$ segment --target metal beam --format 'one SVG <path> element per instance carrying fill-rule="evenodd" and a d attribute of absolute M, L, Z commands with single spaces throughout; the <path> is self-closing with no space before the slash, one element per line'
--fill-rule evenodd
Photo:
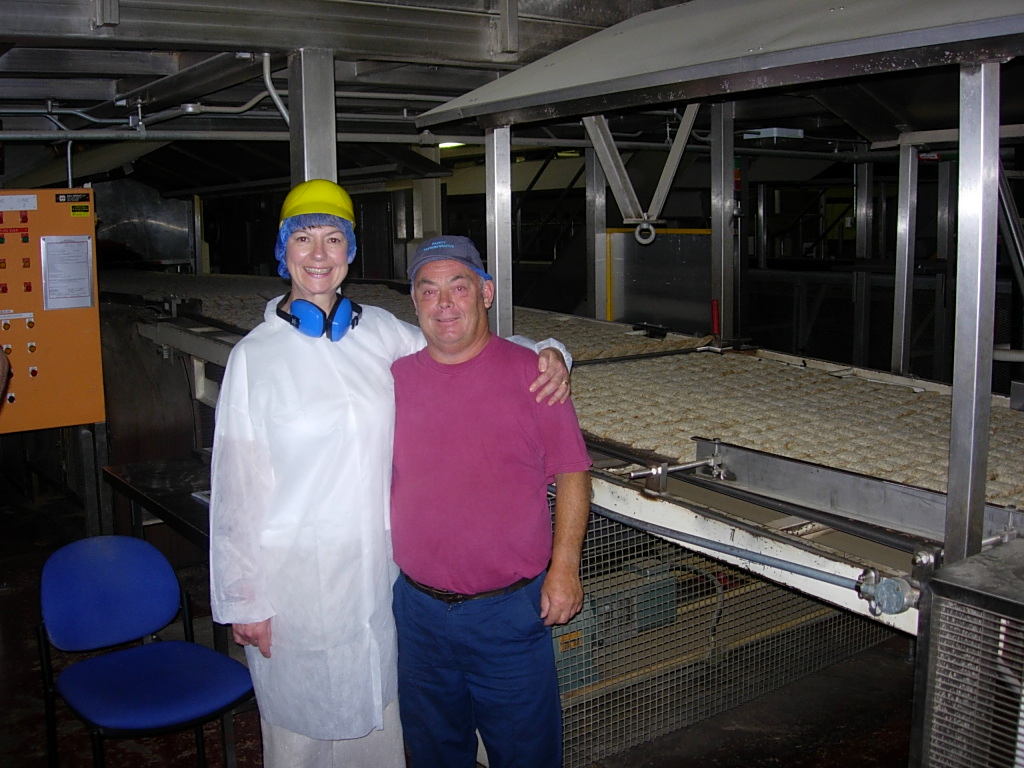
<path fill-rule="evenodd" d="M 873 164 L 866 162 L 855 165 L 855 224 L 856 228 L 855 259 L 869 259 L 872 255 L 873 210 L 874 168 Z"/>
<path fill-rule="evenodd" d="M 714 329 L 720 338 L 730 340 L 734 338 L 735 250 L 734 225 L 735 200 L 734 193 L 734 102 L 712 104 L 711 139 L 711 244 L 712 254 L 711 288 L 712 312 L 717 306 L 718 328 Z"/>
<path fill-rule="evenodd" d="M 820 545 L 794 537 L 791 545 L 785 544 L 777 531 L 759 533 L 746 521 L 731 522 L 729 514 L 706 509 L 665 494 L 654 498 L 643 495 L 634 488 L 624 486 L 613 479 L 594 473 L 592 501 L 598 513 L 608 511 L 624 519 L 635 521 L 638 527 L 652 526 L 665 531 L 677 531 L 689 538 L 702 539 L 710 543 L 727 543 L 732 550 L 771 554 L 776 559 L 851 581 L 859 579 L 865 568 L 875 564 L 859 562 Z M 873 615 L 870 605 L 852 590 L 750 560 L 746 557 L 723 553 L 720 548 L 711 549 L 691 542 L 686 543 L 687 548 L 736 566 L 770 580 L 913 635 L 917 632 L 918 617 L 916 609 L 912 608 L 899 614 Z M 878 571 L 896 575 L 897 571 L 878 565 Z M 661 536 L 677 543 L 679 539 Z"/>
<path fill-rule="evenodd" d="M 620 212 L 625 222 L 639 222 L 644 218 L 641 206 L 620 154 L 616 146 L 606 119 L 602 114 L 584 117 L 582 121 L 599 159 Z"/>
<path fill-rule="evenodd" d="M 728 474 L 728 480 L 703 482 L 706 487 L 720 485 L 726 495 L 737 489 L 768 499 L 784 502 L 874 527 L 878 534 L 877 542 L 884 543 L 891 532 L 939 543 L 944 539 L 946 498 L 942 493 L 739 446 L 705 439 L 697 439 L 696 459 L 718 457 L 721 466 Z M 984 539 L 992 539 L 1009 529 L 1020 530 L 1024 525 L 1024 511 L 993 505 L 984 505 Z"/>
<path fill-rule="evenodd" d="M 500 0 L 498 24 L 498 51 L 502 53 L 515 53 L 519 51 L 519 0 Z"/>
<path fill-rule="evenodd" d="M 909 374 L 913 299 L 914 264 L 915 257 L 917 184 L 918 170 L 918 153 L 916 147 L 905 145 L 900 148 L 896 257 L 891 359 L 891 372 L 903 375 Z"/>
<path fill-rule="evenodd" d="M 999 226 L 1002 237 L 1008 251 L 1009 258 L 1017 284 L 1018 289 L 1024 296 L 1024 229 L 1009 180 L 1000 162 L 999 177 Z"/>
<path fill-rule="evenodd" d="M 57 39 L 76 47 L 101 45 L 152 50 L 197 49 L 266 51 L 280 53 L 303 48 L 330 48 L 347 58 L 430 62 L 442 49 L 447 60 L 473 63 L 520 64 L 528 51 L 528 59 L 538 58 L 583 38 L 600 28 L 589 21 L 520 15 L 517 21 L 519 53 L 498 51 L 495 15 L 487 10 L 464 10 L 399 3 L 387 3 L 385 13 L 377 0 L 348 0 L 339 3 L 320 0 L 251 0 L 245 3 L 211 3 L 206 0 L 178 0 L 173 3 L 120 3 L 118 23 L 96 28 L 94 6 L 77 0 L 57 0 L 41 3 L 31 0 L 4 0 L 0 5 L 0 24 L 4 39 L 13 39 L 28 45 L 48 44 Z"/>
<path fill-rule="evenodd" d="M 700 105 L 699 103 L 691 103 L 686 106 L 657 186 L 652 199 L 647 215 L 652 221 L 658 219 L 670 191 L 682 156 L 691 133 Z"/>
<path fill-rule="evenodd" d="M 586 181 L 587 271 L 587 300 L 591 316 L 598 319 L 611 320 L 611 308 L 609 304 L 609 289 L 607 223 L 606 181 L 602 166 L 594 149 L 586 149 L 585 154 Z"/>
<path fill-rule="evenodd" d="M 334 80 L 333 51 L 325 49 L 303 48 L 289 55 L 289 96 L 288 109 L 291 140 L 291 174 L 293 184 L 316 178 L 337 181 L 338 166 L 334 101 Z"/>
<path fill-rule="evenodd" d="M 489 313 L 492 331 L 505 338 L 514 333 L 512 300 L 511 163 L 510 130 L 507 126 L 487 130 L 485 138 L 486 188 L 486 214 L 488 270 L 495 280 L 495 298 Z"/>
<path fill-rule="evenodd" d="M 999 139 L 998 135 L 1000 64 L 994 61 L 981 64 L 960 66 L 960 164 L 957 262 L 956 320 L 945 547 L 945 563 L 957 562 L 981 550 L 990 418 L 998 204 Z"/>

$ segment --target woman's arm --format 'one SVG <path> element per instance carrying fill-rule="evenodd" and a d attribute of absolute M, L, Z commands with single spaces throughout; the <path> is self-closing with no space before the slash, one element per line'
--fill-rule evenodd
<path fill-rule="evenodd" d="M 273 473 L 270 458 L 270 448 L 257 433 L 250 415 L 244 350 L 236 348 L 229 359 L 217 404 L 211 475 L 210 532 L 210 578 L 211 602 L 214 620 L 223 624 L 244 624 L 262 621 L 271 617 L 274 611 L 267 598 L 259 538 L 271 496 Z"/>

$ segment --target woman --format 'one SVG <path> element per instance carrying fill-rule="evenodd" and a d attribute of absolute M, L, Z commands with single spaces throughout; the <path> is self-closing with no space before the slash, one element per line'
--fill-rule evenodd
<path fill-rule="evenodd" d="M 394 414 L 391 362 L 425 346 L 420 330 L 375 307 L 358 307 L 338 293 L 356 253 L 351 198 L 334 182 L 315 180 L 296 185 L 284 201 L 275 252 L 281 276 L 292 280 L 289 293 L 268 303 L 263 322 L 234 347 L 227 365 L 218 401 L 212 465 L 211 530 L 211 590 L 214 620 L 232 625 L 235 641 L 245 646 L 261 715 L 265 768 L 337 766 L 400 767 L 406 765 L 396 702 L 396 648 L 389 589 L 397 573 L 391 559 L 388 506 Z M 541 398 L 565 399 L 567 371 L 559 353 L 546 349 L 537 368 L 543 371 L 533 385 Z"/>

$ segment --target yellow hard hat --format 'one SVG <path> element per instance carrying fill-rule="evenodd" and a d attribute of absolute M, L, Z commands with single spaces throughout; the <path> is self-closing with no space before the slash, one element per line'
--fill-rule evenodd
<path fill-rule="evenodd" d="M 287 195 L 282 206 L 280 217 L 281 222 L 292 216 L 317 213 L 333 215 L 355 223 L 354 209 L 351 198 L 345 190 L 334 182 L 322 179 L 313 179 L 298 184 Z"/>

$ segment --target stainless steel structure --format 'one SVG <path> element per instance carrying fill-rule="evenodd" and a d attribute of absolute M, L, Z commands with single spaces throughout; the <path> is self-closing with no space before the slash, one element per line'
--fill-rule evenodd
<path fill-rule="evenodd" d="M 991 339 L 992 267 L 1000 144 L 1011 146 L 1024 132 L 1020 63 L 1013 58 L 1024 46 L 1024 12 L 1011 0 L 978 0 L 967 19 L 953 0 L 930 3 L 927 15 L 905 2 L 870 0 L 842 6 L 808 5 L 797 0 L 696 0 L 678 5 L 639 2 L 624 10 L 570 2 L 324 2 L 235 4 L 98 2 L 6 3 L 0 8 L 1 59 L 0 138 L 11 151 L 4 181 L 72 182 L 76 163 L 99 157 L 108 172 L 129 165 L 166 195 L 188 198 L 243 188 L 284 188 L 295 178 L 316 174 L 367 182 L 444 172 L 423 162 L 411 173 L 405 147 L 456 138 L 483 144 L 488 160 L 488 237 L 499 285 L 495 323 L 501 333 L 511 330 L 508 165 L 513 144 L 586 147 L 599 134 L 604 155 L 634 147 L 667 147 L 666 135 L 701 136 L 712 164 L 712 294 L 719 304 L 720 338 L 730 340 L 736 316 L 733 160 L 741 152 L 769 154 L 779 137 L 803 136 L 793 155 L 842 157 L 867 180 L 873 153 L 901 147 L 959 146 L 959 199 L 982 202 L 960 208 L 958 317 L 950 488 L 945 535 L 948 559 L 961 558 L 980 547 Z M 60 142 L 67 168 L 38 163 L 45 143 Z M 613 188 L 631 200 L 629 176 L 605 165 Z M 860 249 L 871 239 L 866 213 L 857 217 Z M 909 232 L 912 193 L 902 194 L 900 218 Z M 913 178 L 914 152 L 902 149 L 905 185 Z M 632 205 L 626 218 L 657 214 L 660 193 L 648 212 Z M 594 297 L 601 296 L 602 275 L 594 270 Z M 385 144 L 390 163 L 371 163 Z M 859 184 L 858 206 L 866 208 L 866 183 Z M 608 130 L 585 132 L 580 119 Z M 600 231 L 593 236 L 594 252 L 602 252 Z M 899 246 L 908 260 L 909 233 Z M 899 311 L 893 337 L 900 339 Z"/>
<path fill-rule="evenodd" d="M 911 552 L 876 527 L 905 518 L 900 493 L 886 498 L 861 533 L 900 557 L 864 555 L 820 541 L 812 527 L 754 523 L 722 510 L 719 491 L 693 499 L 691 484 L 669 476 L 703 471 L 671 468 L 677 458 L 644 451 L 610 456 L 595 485 L 595 505 L 614 518 L 911 634 L 918 632 L 917 596 L 938 564 L 961 560 L 1016 533 L 1018 515 L 985 508 L 989 440 L 995 247 L 1001 165 L 1014 162 L 1024 138 L 1024 10 L 1018 0 L 808 2 L 804 0 L 703 0 L 614 4 L 567 0 L 525 0 L 226 2 L 123 0 L 0 3 L 0 139 L 7 153 L 0 179 L 7 187 L 121 180 L 128 172 L 163 195 L 193 204 L 246 190 L 280 191 L 310 174 L 336 178 L 357 193 L 421 183 L 413 202 L 421 215 L 449 169 L 436 162 L 437 145 L 445 139 L 480 145 L 485 156 L 487 247 L 498 282 L 494 324 L 501 333 L 512 331 L 511 171 L 514 153 L 528 147 L 585 149 L 589 306 L 599 318 L 616 296 L 609 265 L 606 186 L 640 241 L 655 234 L 664 191 L 660 183 L 646 212 L 620 154 L 655 149 L 668 157 L 662 179 L 674 175 L 682 136 L 690 153 L 707 159 L 710 187 L 710 295 L 719 309 L 711 355 L 737 340 L 743 273 L 737 265 L 746 241 L 735 167 L 744 157 L 746 185 L 779 173 L 773 162 L 846 164 L 855 183 L 856 259 L 867 260 L 887 235 L 873 202 L 874 163 L 883 158 L 900 164 L 891 371 L 905 374 L 913 263 L 916 179 L 923 153 L 942 151 L 938 250 L 957 262 L 956 326 L 947 475 L 941 523 L 930 497 L 927 525 L 913 520 Z M 143 323 L 142 336 L 189 360 L 195 398 L 209 405 L 216 397 L 216 372 L 236 332 L 175 318 L 175 298 L 159 321 Z M 823 504 L 820 497 L 777 498 L 744 474 L 742 484 L 778 510 L 816 515 L 824 527 L 865 524 L 863 510 Z M 738 458 L 722 463 L 711 448 L 704 468 L 724 486 Z M 431 215 L 411 217 L 406 245 L 438 223 L 437 204 Z M 856 362 L 863 362 L 869 321 L 859 301 Z M 1020 230 L 1005 190 L 1002 199 L 1006 232 Z M 869 279 L 859 272 L 852 281 L 855 298 L 866 295 Z"/>
<path fill-rule="evenodd" d="M 792 0 L 774 3 L 697 1 L 644 14 L 573 45 L 544 60 L 423 114 L 416 123 L 424 127 L 473 118 L 488 126 L 509 126 L 675 102 L 712 101 L 713 298 L 720 302 L 723 337 L 731 339 L 736 310 L 733 301 L 733 198 L 724 178 L 735 157 L 733 134 L 734 104 L 766 89 L 857 76 L 859 81 L 906 69 L 959 65 L 959 141 L 960 165 L 957 315 L 950 473 L 945 536 L 947 561 L 955 561 L 980 550 L 991 383 L 992 332 L 1000 134 L 1000 63 L 1024 50 L 1024 13 L 1018 3 L 1000 0 L 973 5 L 970 19 L 963 17 L 961 5 L 951 0 L 930 5 L 927 22 L 915 6 L 884 0 L 847 6 L 809 5 Z M 755 21 L 749 34 L 739 34 L 725 41 L 716 35 L 723 14 Z M 923 137 L 894 125 L 894 145 L 917 145 Z M 899 342 L 905 310 L 906 289 L 897 291 L 898 313 L 892 336 Z M 911 193 L 902 198 L 904 229 L 909 225 Z M 909 185 L 914 175 L 908 166 L 900 178 Z M 858 247 L 867 245 L 867 233 L 859 232 Z M 628 54 L 638 50 L 651 51 L 647 57 Z M 858 216 L 858 227 L 869 217 Z"/>

